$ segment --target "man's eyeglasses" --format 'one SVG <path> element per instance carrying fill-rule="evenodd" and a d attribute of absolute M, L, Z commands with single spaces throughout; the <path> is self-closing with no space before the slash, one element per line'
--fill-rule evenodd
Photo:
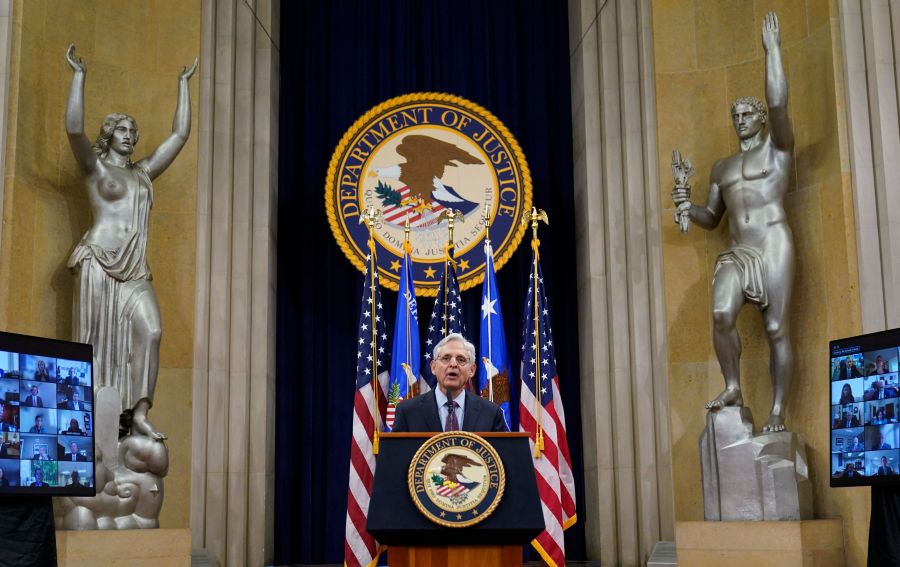
<path fill-rule="evenodd" d="M 469 361 L 467 357 L 463 355 L 458 355 L 454 356 L 449 354 L 445 354 L 437 359 L 442 363 L 448 366 L 454 359 L 458 366 L 464 366 L 469 364 Z"/>

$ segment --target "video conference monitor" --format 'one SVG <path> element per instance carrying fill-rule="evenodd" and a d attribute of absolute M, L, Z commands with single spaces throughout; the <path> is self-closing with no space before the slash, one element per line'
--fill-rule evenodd
<path fill-rule="evenodd" d="M 831 341 L 829 352 L 830 403 L 829 422 L 831 433 L 831 462 L 830 483 L 832 487 L 900 484 L 900 377 L 900 329 Z"/>
<path fill-rule="evenodd" d="M 95 496 L 95 452 L 93 424 L 93 351 L 90 345 L 64 341 L 0 332 L 0 497 L 12 495 Z"/>

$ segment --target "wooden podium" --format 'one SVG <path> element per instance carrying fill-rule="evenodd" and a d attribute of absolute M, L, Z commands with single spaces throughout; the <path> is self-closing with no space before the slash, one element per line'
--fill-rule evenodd
<path fill-rule="evenodd" d="M 506 473 L 505 491 L 498 506 L 490 516 L 477 524 L 463 528 L 444 527 L 429 520 L 415 506 L 409 493 L 408 472 L 413 456 L 435 433 L 390 433 L 381 435 L 374 488 L 365 529 L 381 543 L 387 545 L 391 567 L 448 567 L 452 565 L 509 566 L 522 565 L 522 546 L 534 539 L 544 528 L 543 514 L 537 492 L 536 481 L 527 433 L 475 433 L 489 442 L 499 454 Z"/>

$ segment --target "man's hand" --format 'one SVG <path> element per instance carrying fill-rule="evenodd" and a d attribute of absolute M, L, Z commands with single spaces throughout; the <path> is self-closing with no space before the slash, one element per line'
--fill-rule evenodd
<path fill-rule="evenodd" d="M 773 48 L 777 49 L 780 45 L 780 33 L 777 16 L 774 12 L 768 12 L 764 18 L 762 26 L 762 40 L 763 46 L 766 52 L 770 52 Z"/>

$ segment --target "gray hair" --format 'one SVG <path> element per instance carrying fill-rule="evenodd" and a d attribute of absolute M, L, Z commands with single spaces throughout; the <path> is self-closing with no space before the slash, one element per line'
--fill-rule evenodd
<path fill-rule="evenodd" d="M 437 361 L 440 357 L 440 353 L 444 346 L 451 341 L 459 341 L 463 344 L 468 353 L 469 365 L 475 362 L 476 353 L 475 346 L 470 342 L 460 333 L 451 333 L 442 339 L 433 349 L 433 360 Z"/>
<path fill-rule="evenodd" d="M 731 113 L 734 114 L 735 110 L 738 105 L 748 105 L 753 107 L 760 115 L 764 124 L 767 120 L 767 109 L 765 104 L 758 98 L 750 96 L 744 96 L 746 97 L 741 97 L 734 101 L 731 107 Z"/>

